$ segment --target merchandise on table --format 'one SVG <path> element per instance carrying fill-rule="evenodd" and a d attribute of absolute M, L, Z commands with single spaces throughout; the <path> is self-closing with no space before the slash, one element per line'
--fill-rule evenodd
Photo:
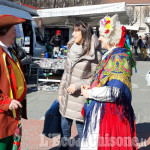
<path fill-rule="evenodd" d="M 59 86 L 60 85 L 56 83 L 54 84 L 48 85 L 38 86 L 38 91 L 42 90 L 43 91 L 58 91 Z"/>
<path fill-rule="evenodd" d="M 35 61 L 32 63 L 32 67 L 39 67 L 45 69 L 62 69 L 63 71 L 64 68 L 66 59 L 43 59 Z"/>

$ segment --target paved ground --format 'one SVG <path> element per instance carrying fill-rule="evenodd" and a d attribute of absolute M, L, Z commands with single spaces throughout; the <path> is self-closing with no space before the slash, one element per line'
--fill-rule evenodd
<path fill-rule="evenodd" d="M 59 137 L 58 135 L 56 138 L 50 139 L 47 138 L 41 135 L 42 132 L 44 119 L 44 115 L 46 111 L 57 97 L 57 92 L 48 92 L 36 91 L 33 87 L 31 91 L 31 85 L 28 85 L 28 96 L 27 94 L 28 100 L 28 116 L 29 120 L 22 120 L 23 131 L 22 146 L 22 150 L 47 150 L 51 149 L 53 150 L 57 150 L 59 145 Z M 150 97 L 150 87 L 148 87 L 145 78 L 146 73 L 150 70 L 150 62 L 148 58 L 148 61 L 137 61 L 137 66 L 138 72 L 136 75 L 133 69 L 132 86 L 133 99 L 132 103 L 135 111 L 136 116 L 136 120 L 137 136 L 139 140 L 139 150 L 150 150 L 150 101 L 149 103 Z M 72 128 L 72 137 L 76 137 L 77 136 L 77 132 L 74 124 Z M 139 60 L 138 56 L 136 59 Z M 77 148 L 73 147 L 74 150 Z"/>

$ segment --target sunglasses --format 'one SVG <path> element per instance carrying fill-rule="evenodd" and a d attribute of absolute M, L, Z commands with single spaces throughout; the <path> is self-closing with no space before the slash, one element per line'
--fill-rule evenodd
<path fill-rule="evenodd" d="M 82 25 L 85 29 L 87 26 L 82 20 L 81 22 Z"/>

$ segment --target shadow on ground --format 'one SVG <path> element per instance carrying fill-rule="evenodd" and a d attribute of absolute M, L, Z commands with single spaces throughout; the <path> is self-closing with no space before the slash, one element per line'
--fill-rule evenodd
<path fill-rule="evenodd" d="M 75 145 L 71 146 L 73 147 L 69 147 L 69 150 L 78 150 L 78 147 Z M 54 147 L 51 149 L 48 150 L 62 150 L 64 149 L 60 149 L 60 145 L 56 147 Z M 78 138 L 78 136 L 73 137 L 77 140 Z M 73 141 L 73 139 L 71 143 L 75 143 Z"/>
<path fill-rule="evenodd" d="M 138 143 L 140 143 L 140 148 L 137 150 L 150 150 L 150 123 L 139 123 L 141 124 L 137 124 L 136 127 L 137 136 L 139 141 Z"/>
<path fill-rule="evenodd" d="M 138 146 L 140 146 L 138 150 L 150 150 L 150 123 L 139 123 L 141 124 L 137 124 L 136 127 L 137 136 L 139 141 L 137 142 L 141 145 Z M 71 147 L 70 146 L 69 150 L 75 150 L 79 149 L 75 146 Z M 59 150 L 60 147 L 58 146 L 57 147 L 53 147 L 52 149 L 49 150 Z M 77 139 L 77 136 L 74 138 Z"/>

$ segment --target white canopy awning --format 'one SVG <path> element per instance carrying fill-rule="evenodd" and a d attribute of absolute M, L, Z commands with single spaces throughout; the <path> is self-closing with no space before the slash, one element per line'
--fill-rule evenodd
<path fill-rule="evenodd" d="M 39 17 L 38 17 L 34 17 L 37 22 L 40 17 L 42 19 L 42 24 L 45 25 L 65 25 L 65 23 L 72 24 L 79 20 L 84 20 L 89 23 L 93 26 L 98 26 L 99 23 L 98 23 L 101 18 L 107 15 L 109 15 L 111 16 L 117 13 L 122 24 L 127 24 L 128 22 L 128 16 L 126 10 L 126 6 L 125 2 L 123 2 L 119 3 L 106 4 L 96 5 L 81 6 L 69 7 L 61 8 L 45 9 L 37 10 Z"/>
<path fill-rule="evenodd" d="M 150 17 L 146 17 L 145 20 L 145 24 L 146 22 L 149 26 L 150 24 Z"/>
<path fill-rule="evenodd" d="M 128 31 L 129 30 L 138 31 L 139 29 L 139 27 L 128 25 L 124 25 Z"/>

